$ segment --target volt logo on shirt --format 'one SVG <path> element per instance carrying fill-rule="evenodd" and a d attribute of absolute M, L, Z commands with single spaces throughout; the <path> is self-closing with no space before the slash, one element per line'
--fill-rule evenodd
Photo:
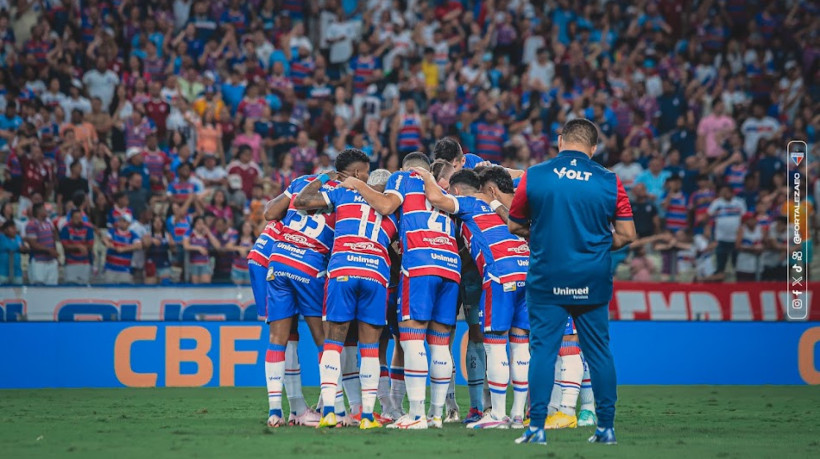
<path fill-rule="evenodd" d="M 556 168 L 553 169 L 554 173 L 557 175 L 559 179 L 563 179 L 565 177 L 571 180 L 588 181 L 592 173 L 590 172 L 582 172 L 571 169 L 567 169 L 566 167 L 561 167 L 560 171 Z"/>

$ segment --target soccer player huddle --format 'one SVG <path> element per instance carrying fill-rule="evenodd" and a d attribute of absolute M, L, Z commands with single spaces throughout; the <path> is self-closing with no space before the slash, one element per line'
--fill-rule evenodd
<path fill-rule="evenodd" d="M 434 146 L 435 162 L 422 153 L 410 153 L 403 159 L 402 170 L 392 173 L 382 169 L 369 172 L 369 157 L 360 150 L 346 149 L 337 156 L 334 173 L 300 177 L 266 206 L 265 217 L 269 222 L 248 256 L 252 287 L 259 314 L 266 316 L 270 332 L 265 368 L 269 403 L 268 426 L 299 425 L 317 427 L 357 426 L 361 429 L 385 428 L 402 429 L 441 428 L 443 423 L 461 421 L 454 393 L 453 334 L 460 305 L 469 325 L 469 339 L 465 356 L 471 408 L 465 422 L 468 428 L 524 428 L 528 423 L 529 322 L 525 294 L 530 251 L 527 241 L 509 232 L 507 220 L 517 181 L 523 173 L 488 164 L 475 155 L 464 155 L 458 142 L 447 137 Z M 533 381 L 533 384 L 554 384 L 546 429 L 595 425 L 592 392 L 572 322 L 569 318 L 556 366 L 555 381 Z M 304 318 L 319 349 L 321 396 L 315 409 L 307 405 L 302 394 L 297 325 L 300 314 Z M 290 412 L 287 421 L 282 410 L 283 388 L 288 397 Z M 513 388 L 513 402 L 508 416 L 506 396 L 510 382 Z M 427 377 L 431 385 L 429 407 L 425 412 Z M 395 340 L 394 352 L 388 361 L 387 350 L 390 338 Z M 580 395 L 582 411 L 576 416 L 575 408 Z M 382 413 L 373 412 L 378 398 Z M 410 410 L 403 410 L 405 396 Z"/>

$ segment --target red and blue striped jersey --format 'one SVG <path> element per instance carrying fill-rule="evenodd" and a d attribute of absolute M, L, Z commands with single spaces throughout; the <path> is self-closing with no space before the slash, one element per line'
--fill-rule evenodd
<path fill-rule="evenodd" d="M 166 225 L 170 232 L 175 243 L 180 244 L 182 243 L 185 236 L 187 236 L 191 228 L 190 220 L 187 216 L 183 219 L 178 221 L 174 220 L 173 216 L 167 218 Z"/>
<path fill-rule="evenodd" d="M 189 244 L 195 247 L 205 247 L 209 252 L 212 248 L 210 240 L 206 235 L 201 235 L 192 230 L 188 236 Z M 191 250 L 189 256 L 190 264 L 195 265 L 209 264 L 209 255 L 203 254 L 198 250 Z"/>
<path fill-rule="evenodd" d="M 448 215 L 434 208 L 426 198 L 424 191 L 424 181 L 416 172 L 400 171 L 391 175 L 386 185 L 386 192 L 397 196 L 403 201 L 399 209 L 399 234 L 402 246 L 402 271 L 407 277 L 437 276 L 460 283 L 461 262 L 455 237 L 456 231 L 454 223 Z"/>
<path fill-rule="evenodd" d="M 294 59 L 290 65 L 290 77 L 294 87 L 294 90 L 298 92 L 303 92 L 307 89 L 306 85 L 307 79 L 311 78 L 315 69 L 315 63 L 310 57 L 305 59 Z"/>
<path fill-rule="evenodd" d="M 335 218 L 335 213 L 324 209 L 312 211 L 299 211 L 293 205 L 293 198 L 312 181 L 317 179 L 316 175 L 299 177 L 286 189 L 285 194 L 291 201 L 286 213 L 282 220 L 275 225 L 273 235 L 275 243 L 271 250 L 269 262 L 276 262 L 284 264 L 299 270 L 313 277 L 317 277 L 326 270 L 328 259 L 334 238 Z M 321 187 L 321 191 L 331 191 L 339 182 L 328 182 Z"/>
<path fill-rule="evenodd" d="M 106 253 L 106 258 L 105 269 L 110 271 L 123 272 L 128 272 L 130 271 L 133 252 L 116 252 L 115 249 L 130 245 L 140 240 L 136 233 L 130 230 L 123 230 L 112 228 L 108 230 L 108 238 L 111 240 L 113 247 L 108 249 Z"/>
<path fill-rule="evenodd" d="M 276 221 L 273 221 L 268 223 L 256 240 L 247 256 L 248 261 L 259 265 L 267 269 L 272 246 L 273 247 L 274 242 L 274 236 Z"/>
<path fill-rule="evenodd" d="M 689 207 L 694 210 L 695 221 L 697 221 L 706 215 L 711 202 L 715 200 L 716 195 L 714 191 L 710 189 L 704 190 L 699 189 L 690 196 Z"/>
<path fill-rule="evenodd" d="M 90 224 L 83 223 L 81 227 L 76 227 L 70 224 L 66 224 L 60 231 L 60 239 L 63 244 L 67 243 L 81 243 L 87 247 L 88 251 L 85 255 L 81 255 L 72 251 L 65 250 L 65 265 L 84 264 L 90 264 L 92 260 L 91 258 L 94 239 L 94 229 Z"/>
<path fill-rule="evenodd" d="M 665 220 L 665 226 L 667 230 L 675 232 L 688 226 L 688 216 L 687 197 L 683 192 L 679 192 L 671 196 L 666 209 Z"/>
<path fill-rule="evenodd" d="M 331 191 L 322 193 L 329 206 L 335 209 L 336 217 L 335 236 L 332 253 L 328 266 L 328 278 L 334 278 L 343 276 L 360 277 L 376 280 L 386 287 L 389 281 L 391 265 L 388 248 L 398 231 L 398 223 L 395 215 L 383 216 L 370 207 L 358 192 L 341 187 L 338 187 Z"/>
<path fill-rule="evenodd" d="M 178 202 L 184 202 L 192 194 L 197 194 L 202 191 L 198 182 L 195 182 L 189 179 L 184 181 L 177 179 L 168 184 L 168 193 L 172 200 Z"/>
<path fill-rule="evenodd" d="M 421 119 L 416 115 L 406 115 L 402 118 L 397 140 L 399 150 L 405 152 L 412 152 L 420 149 L 422 144 L 421 125 Z"/>
<path fill-rule="evenodd" d="M 746 165 L 742 164 L 733 164 L 726 168 L 724 175 L 725 183 L 730 186 L 734 194 L 736 195 L 743 191 L 744 183 L 748 169 Z"/>
<path fill-rule="evenodd" d="M 476 137 L 476 154 L 484 159 L 499 165 L 503 159 L 502 147 L 507 140 L 507 132 L 503 125 L 499 123 L 491 124 L 481 121 L 473 124 L 473 130 Z"/>
<path fill-rule="evenodd" d="M 484 281 L 491 280 L 501 283 L 520 281 L 525 281 L 529 262 L 529 247 L 526 241 L 521 238 L 510 233 L 506 224 L 499 215 L 495 213 L 487 203 L 473 196 L 452 196 L 456 205 L 456 211 L 452 214 L 461 221 L 461 230 L 464 241 Z"/>
<path fill-rule="evenodd" d="M 241 271 L 248 271 L 248 258 L 240 256 L 239 252 L 235 252 L 232 263 L 232 268 Z M 241 240 L 237 243 L 239 247 L 243 247 L 252 248 L 254 244 L 248 240 Z"/>
<path fill-rule="evenodd" d="M 148 150 L 144 150 L 142 153 L 144 163 L 148 170 L 150 175 L 155 176 L 160 178 L 164 177 L 164 171 L 166 166 L 170 165 L 170 158 L 161 150 L 152 151 Z"/>
<path fill-rule="evenodd" d="M 36 238 L 36 242 L 48 248 L 56 248 L 54 236 L 54 225 L 47 219 L 42 220 L 32 219 L 26 225 L 25 230 L 26 238 Z M 56 259 L 46 252 L 32 250 L 30 256 L 33 261 L 50 261 Z"/>
<path fill-rule="evenodd" d="M 363 94 L 366 92 L 369 80 L 371 80 L 376 70 L 381 66 L 378 58 L 374 56 L 358 56 L 350 62 L 350 68 L 353 74 L 353 85 L 355 94 Z"/>

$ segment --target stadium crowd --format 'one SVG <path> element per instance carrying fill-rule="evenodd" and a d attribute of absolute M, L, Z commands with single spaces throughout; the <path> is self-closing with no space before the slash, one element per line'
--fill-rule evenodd
<path fill-rule="evenodd" d="M 800 204 L 809 214 L 820 195 L 817 163 L 810 151 L 818 131 L 818 78 L 820 46 L 818 4 L 808 1 L 596 1 L 250 0 L 148 0 L 0 0 L 0 157 L 4 166 L 0 203 L 0 283 L 248 282 L 246 255 L 264 225 L 263 206 L 301 175 L 330 171 L 338 153 L 351 146 L 368 154 L 372 167 L 396 171 L 404 156 L 416 150 L 430 154 L 436 141 L 449 135 L 459 140 L 464 150 L 511 169 L 522 169 L 555 156 L 560 127 L 572 118 L 585 117 L 599 125 L 601 139 L 594 159 L 615 171 L 630 194 L 639 241 L 620 255 L 617 273 L 634 280 L 678 279 L 720 280 L 731 259 L 730 280 L 781 279 L 788 210 L 785 145 L 789 139 L 806 140 L 811 194 Z M 810 251 L 816 219 L 802 238 Z"/>

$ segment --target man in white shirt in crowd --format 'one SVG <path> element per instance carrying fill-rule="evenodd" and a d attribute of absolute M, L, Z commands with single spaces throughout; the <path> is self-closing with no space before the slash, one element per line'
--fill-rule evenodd
<path fill-rule="evenodd" d="M 638 163 L 634 162 L 634 156 L 631 149 L 627 148 L 622 153 L 620 157 L 621 161 L 612 166 L 612 170 L 620 179 L 626 191 L 630 192 L 635 180 L 644 170 L 642 166 Z"/>
<path fill-rule="evenodd" d="M 741 131 L 744 137 L 744 150 L 748 157 L 752 158 L 756 157 L 760 139 L 770 140 L 774 137 L 780 128 L 780 123 L 772 117 L 766 115 L 764 105 L 756 102 L 753 107 L 753 111 L 752 116 L 746 119 L 741 126 Z"/>
<path fill-rule="evenodd" d="M 719 189 L 717 199 L 711 203 L 707 211 L 708 215 L 714 220 L 714 240 L 718 242 L 715 251 L 717 261 L 717 273 L 724 273 L 727 263 L 730 257 L 734 268 L 737 254 L 735 246 L 738 229 L 743 215 L 746 211 L 746 205 L 744 200 L 734 195 L 730 186 L 722 185 Z"/>
<path fill-rule="evenodd" d="M 84 75 L 82 80 L 89 94 L 92 98 L 97 97 L 101 99 L 104 111 L 108 111 L 111 103 L 113 99 L 116 88 L 119 83 L 119 78 L 115 72 L 106 68 L 106 58 L 102 57 L 98 57 L 96 61 L 96 68 L 88 71 Z"/>

